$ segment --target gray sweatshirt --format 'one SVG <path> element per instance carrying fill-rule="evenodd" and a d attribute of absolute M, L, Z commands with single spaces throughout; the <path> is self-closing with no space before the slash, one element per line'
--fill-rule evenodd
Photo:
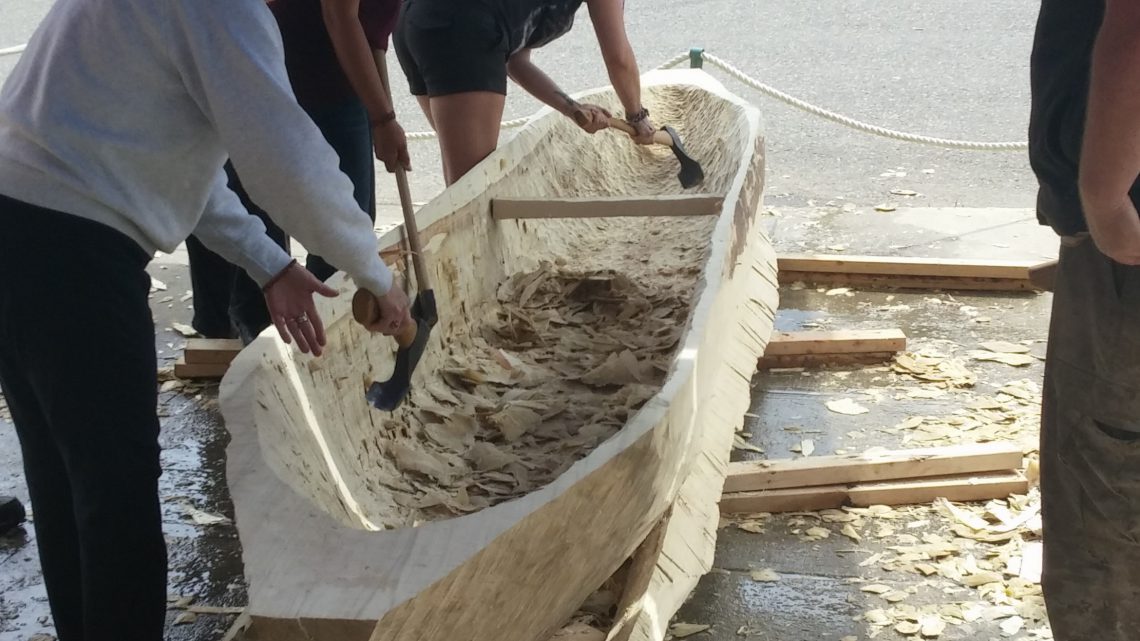
<path fill-rule="evenodd" d="M 263 284 L 287 265 L 291 258 L 266 235 L 262 222 L 247 212 L 227 185 L 222 166 L 228 155 L 250 196 L 289 234 L 353 278 L 357 285 L 381 296 L 389 290 L 393 276 L 380 259 L 371 221 L 354 200 L 351 181 L 340 171 L 336 154 L 295 99 L 286 72 L 279 30 L 264 0 L 56 0 L 0 93 L 0 194 L 102 223 L 132 238 L 148 252 L 171 252 L 191 233 Z"/>

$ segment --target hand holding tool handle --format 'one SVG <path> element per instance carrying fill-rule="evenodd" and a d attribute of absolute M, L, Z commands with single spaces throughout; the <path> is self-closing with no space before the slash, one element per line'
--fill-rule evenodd
<path fill-rule="evenodd" d="M 636 131 L 633 127 L 623 120 L 612 116 L 609 120 L 609 124 L 611 128 L 618 129 L 632 136 L 636 135 Z M 654 143 L 670 147 L 674 146 L 674 139 L 668 133 L 663 130 L 654 131 Z"/>
<path fill-rule="evenodd" d="M 357 322 L 367 327 L 372 325 L 380 320 L 380 315 L 373 293 L 360 288 L 355 294 L 352 301 L 352 307 L 353 315 Z M 401 348 L 407 348 L 415 342 L 418 330 L 418 322 L 405 322 L 402 328 L 394 337 Z"/>

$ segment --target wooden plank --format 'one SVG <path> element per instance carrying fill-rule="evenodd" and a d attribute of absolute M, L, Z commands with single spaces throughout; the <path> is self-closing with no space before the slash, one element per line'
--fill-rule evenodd
<path fill-rule="evenodd" d="M 736 462 L 730 463 L 724 489 L 724 493 L 788 488 L 872 482 L 913 478 L 1015 470 L 1022 466 L 1023 450 L 1014 443 L 985 443 L 940 447 L 872 452 L 868 454 L 860 454 L 808 457 L 793 459 Z"/>
<path fill-rule="evenodd" d="M 766 347 L 765 356 L 858 353 L 898 352 L 906 349 L 906 335 L 899 329 L 880 329 L 876 330 L 809 331 L 795 332 L 774 332 Z"/>
<path fill-rule="evenodd" d="M 1051 260 L 1035 265 L 1029 269 L 1029 279 L 1036 287 L 1044 291 L 1053 292 L 1059 260 Z"/>
<path fill-rule="evenodd" d="M 243 641 L 245 631 L 250 627 L 251 619 L 247 608 L 237 617 L 220 641 Z"/>
<path fill-rule="evenodd" d="M 868 352 L 862 353 L 816 354 L 770 356 L 761 357 L 758 362 L 758 370 L 771 370 L 789 368 L 814 368 L 828 366 L 839 366 L 870 365 L 892 361 L 898 352 L 891 352 Z"/>
<path fill-rule="evenodd" d="M 1036 264 L 1032 261 L 1000 261 L 956 259 L 915 258 L 792 254 L 781 256 L 778 261 L 779 281 L 785 283 L 800 281 L 813 283 L 908 289 L 947 289 L 993 291 L 1035 291 L 1039 288 L 1029 279 L 1029 270 Z"/>
<path fill-rule="evenodd" d="M 911 277 L 896 275 L 845 274 L 822 272 L 790 272 L 780 272 L 778 279 L 781 284 L 801 282 L 823 285 L 849 286 L 867 289 L 977 291 L 1002 292 L 1029 292 L 1038 291 L 1037 287 L 1027 279 L 991 279 L 944 277 Z"/>
<path fill-rule="evenodd" d="M 192 338 L 187 340 L 186 346 L 184 350 L 184 358 L 186 363 L 195 364 L 229 364 L 243 348 L 241 340 L 237 339 L 210 339 Z"/>
<path fill-rule="evenodd" d="M 222 363 L 187 363 L 183 358 L 179 358 L 174 365 L 174 373 L 175 377 L 183 379 L 221 379 L 225 374 L 230 364 Z"/>
<path fill-rule="evenodd" d="M 1028 279 L 1028 269 L 1036 263 L 1032 261 L 1002 261 L 928 258 L 793 254 L 779 256 L 778 269 L 799 272 L 830 272 L 835 273 L 993 279 Z"/>
<path fill-rule="evenodd" d="M 743 513 L 809 511 L 845 507 L 867 507 L 873 505 L 908 505 L 929 503 L 939 497 L 954 501 L 979 501 L 1007 497 L 1012 494 L 1022 494 L 1028 491 L 1028 480 L 1019 472 L 1007 472 L 996 474 L 948 476 L 868 484 L 816 486 L 816 487 L 739 492 L 723 495 L 720 508 L 723 514 Z"/>
<path fill-rule="evenodd" d="M 490 203 L 494 220 L 574 218 L 718 215 L 723 203 L 723 197 L 704 194 L 694 195 L 671 195 L 640 198 L 610 197 L 559 198 L 545 199 L 496 198 Z"/>

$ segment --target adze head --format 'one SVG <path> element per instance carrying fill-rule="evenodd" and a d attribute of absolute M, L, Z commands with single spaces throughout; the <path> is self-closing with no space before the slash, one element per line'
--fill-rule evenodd
<path fill-rule="evenodd" d="M 387 381 L 375 381 L 368 385 L 365 395 L 368 402 L 374 407 L 382 411 L 393 411 L 399 407 L 409 391 L 411 377 L 426 347 L 431 330 L 439 319 L 433 290 L 426 290 L 418 294 L 411 310 L 411 320 L 395 337 L 399 347 L 392 375 Z M 358 290 L 352 301 L 353 313 L 357 321 L 366 326 L 376 322 L 378 314 L 373 296 L 365 290 Z"/>
<path fill-rule="evenodd" d="M 700 164 L 689 155 L 676 131 L 671 127 L 666 125 L 660 130 L 669 136 L 668 144 L 681 165 L 678 177 L 683 188 L 688 189 L 700 185 L 704 179 L 704 173 Z"/>
<path fill-rule="evenodd" d="M 704 173 L 700 163 L 691 157 L 685 148 L 678 133 L 671 126 L 664 126 L 658 131 L 654 133 L 654 143 L 670 147 L 680 164 L 680 170 L 677 176 L 683 188 L 688 189 L 700 185 L 704 179 Z M 634 127 L 623 120 L 610 116 L 609 121 L 610 126 L 625 132 L 632 136 L 636 133 Z M 581 112 L 575 112 L 575 117 L 581 124 L 586 116 Z"/>

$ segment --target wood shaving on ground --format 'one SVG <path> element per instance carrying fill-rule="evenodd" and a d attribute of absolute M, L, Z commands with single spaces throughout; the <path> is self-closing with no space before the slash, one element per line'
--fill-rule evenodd
<path fill-rule="evenodd" d="M 499 308 L 467 344 L 449 346 L 450 354 L 427 373 L 428 381 L 413 387 L 404 405 L 383 419 L 377 439 L 363 447 L 369 455 L 381 455 L 367 463 L 375 472 L 365 482 L 374 493 L 396 503 L 383 509 L 384 525 L 404 527 L 475 512 L 542 488 L 619 431 L 658 390 L 671 363 L 690 310 L 690 281 L 675 276 L 631 276 L 613 271 L 576 271 L 543 262 L 537 270 L 513 275 L 498 287 Z M 738 436 L 736 448 L 762 453 Z"/>
<path fill-rule="evenodd" d="M 852 565 L 861 569 L 862 577 L 850 580 L 865 597 L 867 609 L 861 618 L 867 624 L 866 639 L 893 632 L 909 639 L 963 638 L 957 629 L 966 626 L 991 625 L 991 636 L 1011 637 L 1027 633 L 1031 639 L 1051 640 L 1040 585 L 1041 552 L 1040 493 L 1035 487 L 1027 494 L 982 503 L 964 504 L 940 500 L 924 506 L 851 508 L 774 515 L 740 515 L 733 524 L 762 523 L 769 532 L 786 526 L 788 534 L 809 545 L 823 539 L 835 528 L 845 536 L 867 534 L 857 551 L 875 552 Z"/>
<path fill-rule="evenodd" d="M 669 635 L 677 639 L 683 639 L 709 630 L 711 626 L 707 625 L 678 622 L 671 625 L 668 631 Z"/>
<path fill-rule="evenodd" d="M 826 402 L 826 407 L 833 412 L 846 415 L 859 415 L 868 413 L 869 409 L 861 405 L 852 399 L 847 398 Z"/>

